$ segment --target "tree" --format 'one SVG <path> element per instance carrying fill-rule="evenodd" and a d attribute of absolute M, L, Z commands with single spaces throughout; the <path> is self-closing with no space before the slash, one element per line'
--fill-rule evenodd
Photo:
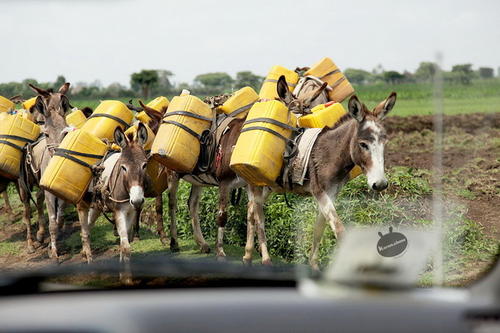
<path fill-rule="evenodd" d="M 174 76 L 173 72 L 172 72 L 168 70 L 159 70 L 157 71 L 158 75 L 158 83 L 157 88 L 156 90 L 161 94 L 169 93 L 173 90 L 173 86 L 170 80 L 171 77 Z"/>
<path fill-rule="evenodd" d="M 454 73 L 455 80 L 463 84 L 470 84 L 473 77 L 474 73 L 472 69 L 472 64 L 468 63 L 469 64 L 458 64 L 453 66 L 451 72 Z"/>
<path fill-rule="evenodd" d="M 482 79 L 486 79 L 493 78 L 494 76 L 494 70 L 493 68 L 485 67 L 480 67 L 479 70 L 479 75 Z"/>
<path fill-rule="evenodd" d="M 250 71 L 243 71 L 236 73 L 235 88 L 238 89 L 248 86 L 252 87 L 254 90 L 258 91 L 260 88 L 264 79 L 264 78 L 255 74 L 254 74 Z"/>
<path fill-rule="evenodd" d="M 150 92 L 152 87 L 158 84 L 159 78 L 157 70 L 142 70 L 137 73 L 133 73 L 131 76 L 131 85 L 133 89 L 137 91 L 140 88 L 143 98 L 150 98 Z"/>
<path fill-rule="evenodd" d="M 364 70 L 358 69 L 349 68 L 344 71 L 345 76 L 347 77 L 349 81 L 355 84 L 364 84 L 369 82 L 373 77 L 372 73 L 369 72 Z"/>
<path fill-rule="evenodd" d="M 402 82 L 405 77 L 400 73 L 396 71 L 388 71 L 383 73 L 384 80 L 388 83 L 393 84 L 397 84 Z"/>
<path fill-rule="evenodd" d="M 421 62 L 415 73 L 415 76 L 418 80 L 423 81 L 429 81 L 433 80 L 436 73 L 439 69 L 438 65 L 432 62 Z"/>
<path fill-rule="evenodd" d="M 234 81 L 229 74 L 222 72 L 216 72 L 212 73 L 201 74 L 195 77 L 194 83 L 200 85 L 208 91 L 206 92 L 215 93 L 221 93 L 225 91 L 230 89 Z"/>

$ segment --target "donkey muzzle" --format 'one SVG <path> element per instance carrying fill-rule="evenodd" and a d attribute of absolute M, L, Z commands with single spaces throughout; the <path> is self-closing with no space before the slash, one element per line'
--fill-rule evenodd
<path fill-rule="evenodd" d="M 137 185 L 130 187 L 130 193 L 129 191 L 130 199 L 130 203 L 134 208 L 138 209 L 142 208 L 142 206 L 144 203 L 144 192 L 142 187 Z"/>
<path fill-rule="evenodd" d="M 376 191 L 381 191 L 385 190 L 388 186 L 388 181 L 385 179 L 383 179 L 373 183 L 372 185 L 372 189 Z"/>

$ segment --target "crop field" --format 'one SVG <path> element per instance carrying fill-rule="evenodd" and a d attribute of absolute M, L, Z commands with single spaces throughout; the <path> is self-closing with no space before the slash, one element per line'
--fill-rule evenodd
<path fill-rule="evenodd" d="M 445 128 L 443 147 L 443 181 L 445 202 L 444 243 L 443 242 L 446 285 L 465 285 L 476 279 L 487 270 L 498 254 L 500 235 L 500 132 L 500 80 L 483 81 L 467 86 L 445 86 L 444 95 Z M 419 228 L 432 228 L 432 199 L 433 191 L 432 176 L 435 133 L 432 128 L 433 96 L 432 86 L 428 84 L 401 84 L 396 86 L 382 85 L 357 87 L 358 96 L 371 108 L 393 90 L 398 92 L 398 100 L 394 111 L 385 121 L 389 137 L 386 155 L 386 168 L 390 185 L 386 191 L 378 194 L 368 190 L 365 175 L 354 179 L 342 190 L 336 204 L 341 219 L 347 227 L 357 225 L 409 225 Z M 306 263 L 312 240 L 312 227 L 317 209 L 312 199 L 289 195 L 290 209 L 286 204 L 283 195 L 272 195 L 265 205 L 267 239 L 274 263 Z M 0 262 L 4 269 L 45 266 L 49 261 L 46 249 L 43 245 L 33 254 L 27 254 L 25 247 L 25 228 L 21 220 L 22 208 L 13 187 L 8 190 L 15 210 L 13 217 L 0 210 Z M 225 250 L 230 260 L 241 260 L 246 236 L 246 194 L 240 203 L 230 207 L 225 236 Z M 132 243 L 132 258 L 152 253 L 170 253 L 169 249 L 160 242 L 152 216 L 154 201 L 147 198 L 141 219 L 141 238 Z M 177 221 L 181 250 L 178 256 L 191 257 L 207 256 L 215 259 L 215 254 L 201 254 L 193 239 L 187 204 L 189 185 L 181 181 L 178 197 Z M 60 248 L 63 264 L 82 261 L 78 219 L 73 207 L 68 207 Z M 92 249 L 96 260 L 118 256 L 118 243 L 110 223 L 101 216 L 90 234 Z M 200 214 L 203 234 L 212 247 L 216 239 L 217 188 L 205 188 L 200 207 Z M 336 242 L 328 227 L 321 246 L 321 263 L 326 265 Z M 421 285 L 431 284 L 433 268 L 431 264 L 422 276 Z M 98 101 L 72 100 L 74 107 L 96 106 Z M 168 233 L 168 197 L 164 192 L 164 215 L 165 227 Z M 259 263 L 259 254 L 255 251 L 254 262 Z"/>

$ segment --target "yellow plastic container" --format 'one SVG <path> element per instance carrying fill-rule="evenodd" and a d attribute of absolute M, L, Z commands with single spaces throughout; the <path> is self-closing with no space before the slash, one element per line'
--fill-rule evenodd
<path fill-rule="evenodd" d="M 31 142 L 37 139 L 40 133 L 40 127 L 31 121 L 22 117 L 20 114 L 12 115 L 8 115 L 6 114 L 0 123 L 0 175 L 10 179 L 15 179 L 19 177 L 20 168 L 20 164 L 22 156 L 22 148 L 29 142 Z"/>
<path fill-rule="evenodd" d="M 75 204 L 81 200 L 87 189 L 92 178 L 92 173 L 90 168 L 68 158 L 60 155 L 61 151 L 56 149 L 56 150 L 41 178 L 40 185 L 43 189 L 52 193 L 56 196 L 69 202 Z M 64 149 L 72 151 L 66 154 L 90 165 L 94 165 L 101 160 L 107 149 L 107 145 L 94 135 L 87 132 L 82 129 L 79 129 L 68 133 L 58 147 Z M 82 156 L 78 153 L 86 154 L 90 154 L 93 156 Z"/>
<path fill-rule="evenodd" d="M 291 137 L 293 127 L 295 120 L 291 115 L 287 107 L 279 101 L 273 101 L 257 102 L 251 109 L 235 146 L 231 157 L 230 166 L 235 172 L 249 183 L 257 186 L 274 185 L 276 180 L 280 173 L 283 163 L 283 156 L 286 146 L 285 140 L 274 134 L 261 129 L 250 129 L 257 127 L 263 127 L 276 132 L 287 139 Z M 281 126 L 267 122 L 248 122 L 257 118 L 269 118 L 285 125 Z"/>
<path fill-rule="evenodd" d="M 84 114 L 81 110 L 75 110 L 65 116 L 66 122 L 68 125 L 78 129 L 80 129 L 86 121 L 87 119 Z"/>
<path fill-rule="evenodd" d="M 167 167 L 163 165 L 154 159 L 150 159 L 147 165 L 146 172 L 150 178 L 153 192 L 152 194 L 156 196 L 161 195 L 168 187 L 168 171 Z"/>
<path fill-rule="evenodd" d="M 115 128 L 119 126 L 123 129 L 129 125 L 130 125 L 133 119 L 133 113 L 129 110 L 125 104 L 119 101 L 109 100 L 101 102 L 99 105 L 81 128 L 83 130 L 101 139 L 108 139 L 109 141 L 113 141 Z"/>
<path fill-rule="evenodd" d="M 178 172 L 191 172 L 196 165 L 200 151 L 200 146 L 199 137 L 203 131 L 209 129 L 211 125 L 214 111 L 205 103 L 193 95 L 175 96 L 171 101 L 164 118 L 164 122 L 160 126 L 152 147 L 151 151 L 153 158 L 169 168 Z M 191 115 L 182 115 L 177 112 L 187 112 Z M 166 122 L 175 122 L 173 123 L 164 123 Z"/>
<path fill-rule="evenodd" d="M 329 98 L 331 100 L 340 103 L 344 101 L 348 97 L 354 93 L 354 89 L 353 88 L 345 76 L 331 59 L 327 57 L 325 57 L 318 62 L 309 69 L 305 74 L 315 76 L 328 83 L 332 90 L 328 92 Z"/>
<path fill-rule="evenodd" d="M 259 95 L 250 87 L 244 87 L 234 93 L 223 105 L 219 107 L 219 110 L 229 116 L 240 119 L 245 118 L 253 104 L 258 101 Z"/>
<path fill-rule="evenodd" d="M 293 91 L 299 79 L 299 75 L 295 72 L 281 66 L 273 66 L 265 79 L 263 84 L 259 93 L 259 98 L 264 99 L 274 100 L 278 97 L 277 90 L 277 82 L 280 76 L 284 74 L 290 91 Z"/>
<path fill-rule="evenodd" d="M 298 119 L 298 123 L 299 127 L 312 128 L 316 128 L 331 127 L 343 116 L 347 113 L 343 107 L 341 103 L 328 103 L 326 104 L 321 104 L 315 107 L 311 110 L 312 114 L 310 114 L 303 116 Z"/>
<path fill-rule="evenodd" d="M 154 99 L 147 104 L 145 105 L 159 112 L 165 107 L 168 107 L 169 103 L 169 101 L 166 97 L 162 96 L 161 96 Z M 151 119 L 143 110 L 136 115 L 136 119 L 137 119 L 145 124 L 149 124 L 148 123 Z"/>
<path fill-rule="evenodd" d="M 24 118 L 28 120 L 33 121 L 34 119 L 33 114 L 26 110 L 22 109 L 23 110 L 19 110 L 18 113 L 19 114 Z"/>
<path fill-rule="evenodd" d="M 28 110 L 28 112 L 35 103 L 37 97 L 33 97 L 29 99 L 24 101 L 22 104 L 23 109 Z"/>
<path fill-rule="evenodd" d="M 15 104 L 9 99 L 2 96 L 0 96 L 0 112 L 7 112 L 14 108 L 14 106 Z"/>

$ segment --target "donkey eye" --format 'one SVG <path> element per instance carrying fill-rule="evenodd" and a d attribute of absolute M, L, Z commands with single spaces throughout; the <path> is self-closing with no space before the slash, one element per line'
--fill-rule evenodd
<path fill-rule="evenodd" d="M 127 172 L 127 170 L 126 166 L 122 165 L 121 167 L 123 171 Z"/>
<path fill-rule="evenodd" d="M 359 144 L 359 145 L 362 149 L 367 150 L 369 149 L 368 145 L 366 143 L 362 142 L 360 143 Z"/>
<path fill-rule="evenodd" d="M 147 163 L 143 163 L 142 168 L 143 170 L 146 169 L 147 165 Z"/>

